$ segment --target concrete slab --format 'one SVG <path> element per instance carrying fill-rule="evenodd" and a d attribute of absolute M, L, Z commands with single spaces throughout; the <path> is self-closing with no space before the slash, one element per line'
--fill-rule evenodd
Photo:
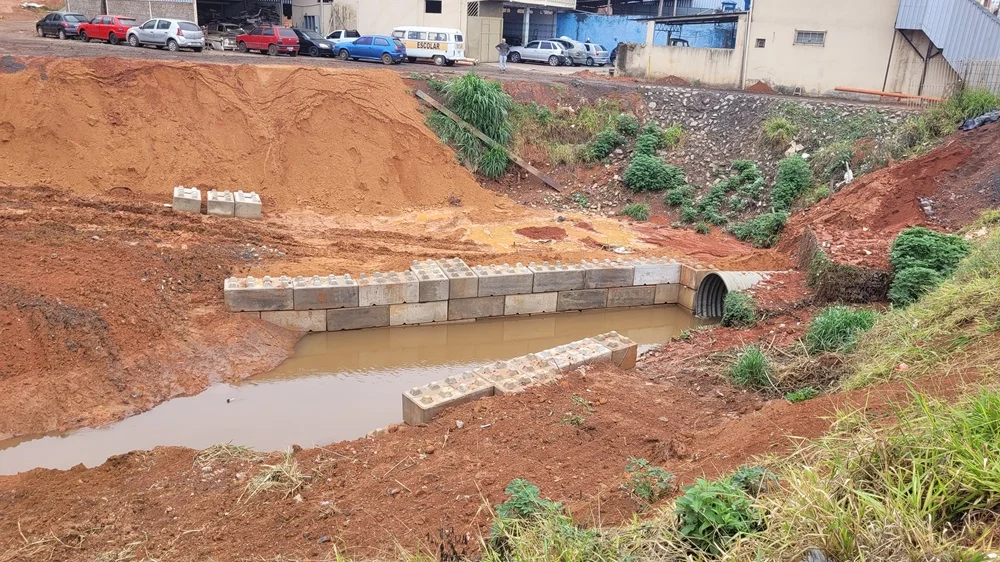
<path fill-rule="evenodd" d="M 172 208 L 174 212 L 182 212 L 201 213 L 201 191 L 196 187 L 186 188 L 183 186 L 176 186 L 173 191 Z"/>
<path fill-rule="evenodd" d="M 493 385 L 495 395 L 501 395 L 512 394 L 521 392 L 527 388 L 551 382 L 560 377 L 561 373 L 556 365 L 550 361 L 538 358 L 534 353 L 509 360 L 496 362 L 476 369 L 472 373 Z"/>
<path fill-rule="evenodd" d="M 449 281 L 449 298 L 454 299 L 471 298 L 478 297 L 478 278 L 473 271 L 465 262 L 458 258 L 448 258 L 450 259 L 434 260 L 437 264 L 444 272 Z"/>
<path fill-rule="evenodd" d="M 225 191 L 210 190 L 207 194 L 206 206 L 208 215 L 227 217 L 233 217 L 235 214 L 235 200 L 233 194 L 227 190 Z"/>
<path fill-rule="evenodd" d="M 349 330 L 389 326 L 389 306 L 370 306 L 368 307 L 333 309 L 325 311 L 327 316 L 327 331 Z"/>
<path fill-rule="evenodd" d="M 614 331 L 608 333 L 599 335 L 591 338 L 597 343 L 611 350 L 612 353 L 611 358 L 612 363 L 626 370 L 634 368 L 636 363 L 637 357 L 638 344 L 634 341 Z"/>
<path fill-rule="evenodd" d="M 555 312 L 557 307 L 558 293 L 554 292 L 548 293 L 535 293 L 529 294 L 509 295 L 505 297 L 504 315 L 537 314 L 551 312 Z"/>
<path fill-rule="evenodd" d="M 677 304 L 692 312 L 695 310 L 695 299 L 697 292 L 696 290 L 682 285 L 679 290 L 678 300 Z"/>
<path fill-rule="evenodd" d="M 529 269 L 518 262 L 514 267 L 507 264 L 500 265 L 478 266 L 472 268 L 479 280 L 478 297 L 532 293 L 533 275 Z"/>
<path fill-rule="evenodd" d="M 675 304 L 678 302 L 680 289 L 683 286 L 679 284 L 665 284 L 661 285 L 656 285 L 656 289 L 654 297 L 654 304 Z"/>
<path fill-rule="evenodd" d="M 407 303 L 414 303 L 419 302 L 419 282 L 415 274 L 411 271 L 386 273 L 378 272 L 371 276 L 363 274 L 357 279 L 359 290 L 359 306 L 363 307 Z"/>
<path fill-rule="evenodd" d="M 634 276 L 634 268 L 631 263 L 618 259 L 614 261 L 609 260 L 600 261 L 596 260 L 584 261 L 580 263 L 586 271 L 584 288 L 589 289 L 619 287 L 632 287 Z"/>
<path fill-rule="evenodd" d="M 261 312 L 262 319 L 292 331 L 309 332 L 321 332 L 326 331 L 326 325 L 327 319 L 325 310 L 291 310 L 289 311 L 269 311 Z"/>
<path fill-rule="evenodd" d="M 294 293 L 294 309 L 299 310 L 312 310 L 345 308 L 359 306 L 359 290 L 357 282 L 348 275 L 338 276 L 334 275 L 322 276 L 314 276 L 310 278 L 297 277 L 293 283 Z"/>
<path fill-rule="evenodd" d="M 474 376 L 464 374 L 448 379 L 454 382 L 454 386 L 444 381 L 439 381 L 411 389 L 404 393 L 402 397 L 402 408 L 404 422 L 410 425 L 417 425 L 427 423 L 447 408 L 488 396 L 492 396 L 494 392 L 493 386 Z"/>
<path fill-rule="evenodd" d="M 495 296 L 493 297 L 484 297 L 457 299 L 451 299 L 448 303 L 448 320 L 460 320 L 500 316 L 504 314 L 505 296 Z"/>
<path fill-rule="evenodd" d="M 532 292 L 539 293 L 557 291 L 579 290 L 584 288 L 585 269 L 580 263 L 570 264 L 544 262 L 541 264 L 529 263 L 528 268 L 534 275 Z"/>
<path fill-rule="evenodd" d="M 557 309 L 560 312 L 582 310 L 605 308 L 607 305 L 608 293 L 609 289 L 584 289 L 586 290 L 566 291 L 558 292 Z"/>
<path fill-rule="evenodd" d="M 449 293 L 450 281 L 441 268 L 432 260 L 425 260 L 423 261 L 413 261 L 410 270 L 417 276 L 419 283 L 419 301 L 423 302 L 444 301 L 449 299 Z"/>
<path fill-rule="evenodd" d="M 617 307 L 642 306 L 654 304 L 656 287 L 654 286 L 636 286 L 632 287 L 622 287 L 609 289 L 607 306 L 610 308 Z"/>
<path fill-rule="evenodd" d="M 242 278 L 227 278 L 224 283 L 224 301 L 228 309 L 233 312 L 252 311 L 292 310 L 294 306 L 292 280 L 285 276 L 274 278 L 267 276 L 260 278 L 251 277 Z"/>
<path fill-rule="evenodd" d="M 434 322 L 443 322 L 448 320 L 448 301 L 437 301 L 435 302 L 399 304 L 393 304 L 389 306 L 389 320 L 390 326 L 422 324 Z"/>
<path fill-rule="evenodd" d="M 681 266 L 680 284 L 692 289 L 697 289 L 704 277 L 715 270 L 702 268 L 701 266 L 691 266 L 684 264 Z"/>
<path fill-rule="evenodd" d="M 646 285 L 669 284 L 675 284 L 680 282 L 680 276 L 681 264 L 671 259 L 663 258 L 637 258 L 631 260 L 634 268 L 634 274 L 633 285 L 637 286 Z"/>
<path fill-rule="evenodd" d="M 253 219 L 260 218 L 262 213 L 262 204 L 259 195 L 255 192 L 245 192 L 238 190 L 234 196 L 234 216 L 238 218 L 248 218 Z"/>

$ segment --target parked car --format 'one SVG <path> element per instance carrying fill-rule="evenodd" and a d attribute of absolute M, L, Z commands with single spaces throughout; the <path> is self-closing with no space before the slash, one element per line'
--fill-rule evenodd
<path fill-rule="evenodd" d="M 79 24 L 79 35 L 81 40 L 85 42 L 92 40 L 98 40 L 105 41 L 113 45 L 117 45 L 120 41 L 124 41 L 130 28 L 138 25 L 138 22 L 134 19 L 123 16 L 109 15 L 95 17 L 88 23 Z"/>
<path fill-rule="evenodd" d="M 357 30 L 335 30 L 327 35 L 326 39 L 336 43 L 351 41 L 362 36 Z"/>
<path fill-rule="evenodd" d="M 238 35 L 246 33 L 244 29 L 233 23 L 216 22 L 212 22 L 203 27 L 206 34 L 206 46 L 210 47 L 216 50 L 235 50 L 237 46 L 236 39 Z"/>
<path fill-rule="evenodd" d="M 196 52 L 201 52 L 205 46 L 205 35 L 200 27 L 194 23 L 186 20 L 166 19 L 151 19 L 138 26 L 131 27 L 127 33 L 127 40 L 130 46 L 137 47 L 152 45 L 158 48 L 166 47 L 169 51 L 177 51 L 182 48 L 189 48 Z"/>
<path fill-rule="evenodd" d="M 300 48 L 298 36 L 293 29 L 272 25 L 264 25 L 255 28 L 248 33 L 237 36 L 237 51 L 242 52 L 256 51 L 273 56 L 283 53 L 296 57 Z"/>
<path fill-rule="evenodd" d="M 336 44 L 337 56 L 342 60 L 366 59 L 371 60 L 381 60 L 385 65 L 398 64 L 406 58 L 406 47 L 401 41 L 390 36 L 372 35 L 366 35 L 352 41 Z"/>
<path fill-rule="evenodd" d="M 325 56 L 334 56 L 334 43 L 326 39 L 316 31 L 293 28 L 293 30 L 297 36 L 299 43 L 299 53 L 314 57 Z"/>
<path fill-rule="evenodd" d="M 458 29 L 416 26 L 401 26 L 393 29 L 391 35 L 403 43 L 406 49 L 408 62 L 415 62 L 419 59 L 427 59 L 432 61 L 438 66 L 453 66 L 457 60 L 466 60 L 464 48 L 464 37 L 462 31 Z"/>
<path fill-rule="evenodd" d="M 522 47 L 511 47 L 508 56 L 508 60 L 514 63 L 530 61 L 539 62 L 546 62 L 551 66 L 558 66 L 566 63 L 569 58 L 564 48 L 558 43 L 546 40 L 544 41 L 533 41 Z"/>
<path fill-rule="evenodd" d="M 579 66 L 585 64 L 587 57 L 587 53 L 585 44 L 565 36 L 558 38 L 547 39 L 550 41 L 555 42 L 563 47 L 569 60 L 568 64 Z"/>
<path fill-rule="evenodd" d="M 584 45 L 587 53 L 587 57 L 585 63 L 588 66 L 605 66 L 610 61 L 610 53 L 604 46 L 594 43 L 585 43 Z"/>
<path fill-rule="evenodd" d="M 36 23 L 36 32 L 39 37 L 43 37 L 47 35 L 54 35 L 61 39 L 65 39 L 78 36 L 80 24 L 86 23 L 89 21 L 84 15 L 77 13 L 54 12 L 47 15 Z"/>

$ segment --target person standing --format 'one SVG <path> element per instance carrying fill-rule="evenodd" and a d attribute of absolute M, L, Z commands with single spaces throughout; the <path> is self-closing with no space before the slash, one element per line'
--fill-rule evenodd
<path fill-rule="evenodd" d="M 499 64 L 501 72 L 505 72 L 507 68 L 507 59 L 510 51 L 510 47 L 505 38 L 501 38 L 501 42 L 495 47 L 499 53 Z"/>

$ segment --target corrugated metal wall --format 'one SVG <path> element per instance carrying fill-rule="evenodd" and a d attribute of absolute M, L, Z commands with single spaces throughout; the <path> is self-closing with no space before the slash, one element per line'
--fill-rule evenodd
<path fill-rule="evenodd" d="M 1000 58 L 1000 20 L 974 0 L 901 0 L 896 23 L 897 29 L 921 30 L 943 51 L 943 56 L 960 75 L 964 73 L 966 61 L 994 59 Z"/>

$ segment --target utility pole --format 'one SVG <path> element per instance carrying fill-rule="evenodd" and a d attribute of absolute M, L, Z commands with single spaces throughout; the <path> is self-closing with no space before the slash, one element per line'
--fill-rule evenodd
<path fill-rule="evenodd" d="M 663 17 L 664 0 L 660 0 L 659 3 L 658 12 L 657 17 Z"/>

